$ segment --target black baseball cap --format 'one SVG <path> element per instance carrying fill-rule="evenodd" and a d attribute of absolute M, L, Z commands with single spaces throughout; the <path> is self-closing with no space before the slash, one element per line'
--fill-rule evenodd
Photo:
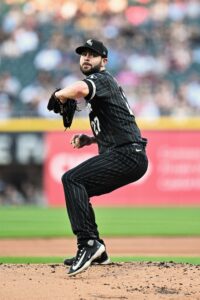
<path fill-rule="evenodd" d="M 85 44 L 79 47 L 75 50 L 77 54 L 81 55 L 83 51 L 87 50 L 88 49 L 93 51 L 97 53 L 104 58 L 107 58 L 108 54 L 108 50 L 107 49 L 102 42 L 97 40 L 92 39 L 88 39 L 90 40 L 87 40 Z"/>

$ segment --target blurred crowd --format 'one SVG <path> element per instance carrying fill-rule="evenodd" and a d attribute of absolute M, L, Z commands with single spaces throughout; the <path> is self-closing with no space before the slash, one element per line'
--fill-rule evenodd
<path fill-rule="evenodd" d="M 34 185 L 29 182 L 28 182 L 23 185 L 23 189 L 21 189 L 13 183 L 11 182 L 4 182 L 6 181 L 0 179 L 0 205 L 26 205 L 24 204 L 32 205 L 39 204 L 37 205 L 45 204 L 44 195 L 43 195 L 41 187 Z"/>
<path fill-rule="evenodd" d="M 33 170 L 33 168 L 30 170 L 28 166 L 23 166 L 22 171 L 24 168 L 23 175 L 18 168 L 17 172 L 13 166 L 9 166 L 6 168 L 10 171 L 8 176 L 8 172 L 1 172 L 0 177 L 0 205 L 22 205 L 26 204 L 31 205 L 36 204 L 41 205 L 45 205 L 45 201 L 44 194 L 42 186 L 42 170 Z"/>
<path fill-rule="evenodd" d="M 152 1 L 144 0 L 136 1 L 120 0 L 111 1 L 100 0 L 92 1 L 69 0 L 48 1 L 4 1 L 0 2 L 0 118 L 21 117 L 33 116 L 38 117 L 55 117 L 46 108 L 49 95 L 56 89 L 83 77 L 79 69 L 79 57 L 74 53 L 74 49 L 88 39 L 95 38 L 102 40 L 109 49 L 109 61 L 107 69 L 115 76 L 126 92 L 131 107 L 137 117 L 154 118 L 165 116 L 187 117 L 200 115 L 200 0 L 162 0 Z M 87 111 L 83 110 L 77 114 L 81 116 L 86 115 Z"/>

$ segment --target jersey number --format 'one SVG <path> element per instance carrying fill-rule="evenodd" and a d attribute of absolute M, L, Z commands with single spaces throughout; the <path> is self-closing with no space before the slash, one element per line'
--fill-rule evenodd
<path fill-rule="evenodd" d="M 98 135 L 101 130 L 100 127 L 100 123 L 98 117 L 94 117 L 94 119 L 95 120 L 91 121 L 91 125 L 96 135 Z"/>

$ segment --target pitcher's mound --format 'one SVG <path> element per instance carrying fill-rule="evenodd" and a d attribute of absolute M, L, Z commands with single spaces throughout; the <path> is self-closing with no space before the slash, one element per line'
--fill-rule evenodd
<path fill-rule="evenodd" d="M 188 264 L 166 263 L 155 263 L 151 262 L 143 263 L 136 262 L 132 263 L 114 263 L 104 266 L 92 266 L 84 272 L 79 274 L 74 277 L 68 277 L 67 273 L 68 269 L 64 266 L 60 264 L 30 264 L 24 265 L 0 264 L 0 299 L 3 300 L 28 300 L 37 300 L 58 300 L 62 299 L 73 300 L 122 299 L 141 299 L 156 300 L 167 299 L 194 300 L 200 299 L 200 284 L 199 280 L 200 276 L 200 265 L 197 266 Z"/>

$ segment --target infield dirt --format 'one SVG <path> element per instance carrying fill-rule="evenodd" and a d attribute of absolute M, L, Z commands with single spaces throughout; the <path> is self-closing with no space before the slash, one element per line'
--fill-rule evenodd
<path fill-rule="evenodd" d="M 67 274 L 68 268 L 61 264 L 0 264 L 0 300 L 58 300 L 62 299 L 71 300 L 125 299 L 146 300 L 160 300 L 164 299 L 173 300 L 200 300 L 200 265 L 180 264 L 172 262 L 168 263 L 144 262 L 131 262 L 127 263 L 114 263 L 104 266 L 92 266 L 84 272 L 74 277 L 69 278 Z M 163 256 L 161 255 L 176 256 L 199 256 L 200 242 L 200 238 L 122 238 L 124 239 L 115 238 L 111 239 L 105 238 L 109 254 L 113 256 L 130 255 Z M 56 239 L 38 240 L 0 240 L 0 256 L 62 256 L 74 254 L 76 247 L 73 239 Z"/>

